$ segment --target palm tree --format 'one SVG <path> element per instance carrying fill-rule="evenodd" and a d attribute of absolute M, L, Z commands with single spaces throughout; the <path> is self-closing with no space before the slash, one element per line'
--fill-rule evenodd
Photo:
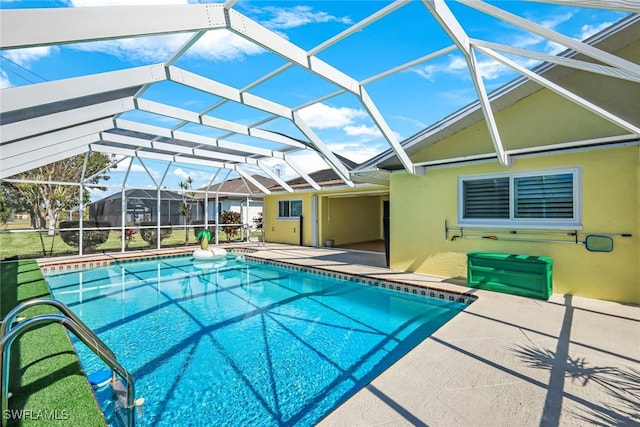
<path fill-rule="evenodd" d="M 182 196 L 183 200 L 178 210 L 179 215 L 184 216 L 185 230 L 185 245 L 189 244 L 189 225 L 191 221 L 191 204 L 187 201 L 196 194 L 191 191 L 188 191 L 192 189 L 193 178 L 189 175 L 186 180 L 179 182 L 179 186 L 182 191 Z"/>

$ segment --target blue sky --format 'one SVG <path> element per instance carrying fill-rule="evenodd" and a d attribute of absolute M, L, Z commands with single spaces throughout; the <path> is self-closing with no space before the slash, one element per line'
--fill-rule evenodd
<path fill-rule="evenodd" d="M 454 52 L 366 85 L 367 91 L 400 141 L 475 100 L 476 96 L 463 56 Z M 87 43 L 64 46 L 1 51 L 0 87 L 9 87 L 163 62 L 184 42 L 189 35 L 167 36 Z M 414 1 L 317 55 L 320 58 L 359 81 L 453 44 L 421 2 Z M 308 50 L 386 6 L 386 1 L 251 1 L 240 0 L 234 8 L 301 47 Z M 240 89 L 283 64 L 284 60 L 254 44 L 226 31 L 211 31 L 176 65 Z M 300 114 L 333 151 L 361 163 L 389 147 L 355 96 L 343 94 L 301 110 Z M 519 1 L 499 1 L 492 4 L 568 36 L 581 40 L 622 18 L 625 14 L 608 11 Z M 470 37 L 553 54 L 562 51 L 563 47 L 458 3 L 447 2 Z M 280 75 L 254 88 L 249 92 L 293 108 L 335 91 L 335 86 L 301 69 L 293 67 Z M 148 99 L 195 111 L 201 111 L 220 100 L 214 96 L 168 83 L 156 85 L 143 96 Z M 187 0 L 137 0 L 5 1 L 0 2 L 1 8 L 72 7 L 142 4 L 187 3 Z M 489 58 L 478 55 L 484 82 L 489 92 L 518 76 Z M 265 113 L 231 102 L 214 111 L 216 117 L 250 124 L 267 117 Z M 173 165 L 164 184 L 171 188 L 189 174 L 196 179 L 195 188 L 207 185 L 212 173 L 204 168 Z M 122 117 L 165 127 L 176 124 L 167 118 L 140 112 L 131 112 Z M 284 120 L 274 120 L 261 127 L 301 137 L 300 132 Z M 305 153 L 298 161 L 311 171 L 327 167 L 318 157 Z M 143 167 L 136 162 L 132 177 L 139 187 L 151 182 Z M 226 133 L 194 126 L 183 130 L 215 137 Z M 158 178 L 164 171 L 163 165 L 145 161 L 147 168 Z M 537 63 L 525 58 L 511 57 L 530 68 Z M 236 136 L 230 140 L 256 145 L 255 140 Z M 118 172 L 113 174 L 112 184 L 118 182 Z"/>

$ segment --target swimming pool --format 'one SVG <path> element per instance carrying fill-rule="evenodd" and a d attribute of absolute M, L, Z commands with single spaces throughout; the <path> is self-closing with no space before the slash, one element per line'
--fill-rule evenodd
<path fill-rule="evenodd" d="M 106 267 L 60 274 L 47 274 L 46 278 L 54 297 L 64 302 L 110 347 L 136 380 L 136 394 L 147 399 L 138 425 L 313 425 L 395 362 L 404 354 L 461 311 L 465 304 L 393 291 L 232 257 L 216 263 L 195 264 L 191 256 L 119 263 Z M 87 374 L 103 369 L 104 365 L 82 345 L 76 345 Z"/>

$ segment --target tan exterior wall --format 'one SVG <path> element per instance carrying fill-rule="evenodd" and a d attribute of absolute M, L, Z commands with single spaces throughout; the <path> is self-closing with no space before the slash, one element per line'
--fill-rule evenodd
<path fill-rule="evenodd" d="M 495 115 L 504 149 L 509 150 L 535 146 L 571 142 L 625 134 L 628 133 L 602 118 L 552 92 L 543 90 L 525 98 L 512 107 L 499 112 Z M 412 157 L 412 161 L 416 162 L 453 158 L 495 152 L 485 122 L 481 121 L 417 153 Z"/>
<path fill-rule="evenodd" d="M 323 241 L 327 239 L 333 239 L 337 245 L 382 239 L 382 198 L 378 196 L 355 196 L 357 197 L 322 198 L 323 202 L 322 229 Z"/>
<path fill-rule="evenodd" d="M 391 181 L 391 269 L 426 273 L 447 277 L 466 278 L 466 253 L 472 251 L 484 251 L 553 257 L 553 283 L 555 292 L 615 301 L 640 303 L 640 147 L 631 146 L 522 158 L 516 160 L 513 168 L 507 169 L 493 162 L 429 169 L 426 176 L 393 173 Z M 477 239 L 459 239 L 445 240 L 445 219 L 451 228 L 457 224 L 457 176 L 537 170 L 571 166 L 580 166 L 582 175 L 582 233 L 633 233 L 632 237 L 614 237 L 614 251 L 607 253 L 588 252 L 582 244 L 500 241 L 499 236 L 509 237 L 509 234 L 496 234 L 499 240 Z M 547 238 L 553 239 L 558 237 L 550 234 Z"/>
<path fill-rule="evenodd" d="M 298 219 L 281 219 L 277 218 L 278 210 L 278 200 L 302 200 L 303 206 L 303 246 L 309 246 L 313 245 L 312 198 L 317 195 L 318 211 L 318 246 L 324 246 L 327 239 L 332 239 L 336 245 L 382 239 L 382 205 L 384 200 L 389 200 L 389 195 L 380 193 L 386 193 L 387 189 L 383 187 L 360 187 L 358 188 L 344 188 L 319 192 L 308 192 L 304 193 L 269 195 L 264 198 L 263 213 L 264 220 L 265 240 L 269 242 L 292 244 L 299 244 L 300 238 L 299 233 L 300 227 Z"/>
<path fill-rule="evenodd" d="M 303 224 L 302 228 L 303 238 L 303 245 L 307 246 L 311 246 L 312 219 L 311 204 L 311 200 L 313 193 L 297 193 L 293 194 L 288 194 L 265 196 L 263 200 L 263 224 L 265 235 L 265 241 L 272 242 L 298 245 L 300 242 L 300 219 L 278 219 L 278 201 L 283 200 L 302 200 L 302 206 Z"/>

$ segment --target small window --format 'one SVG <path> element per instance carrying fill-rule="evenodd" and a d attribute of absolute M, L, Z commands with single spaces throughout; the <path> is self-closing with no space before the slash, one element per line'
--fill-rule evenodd
<path fill-rule="evenodd" d="M 278 202 L 278 218 L 282 219 L 295 218 L 299 218 L 302 214 L 302 200 L 282 200 Z"/>
<path fill-rule="evenodd" d="M 482 176 L 460 177 L 458 182 L 459 190 L 458 224 L 463 226 L 524 227 L 581 228 L 580 191 L 580 176 L 578 167 L 571 169 L 555 170 Z"/>

